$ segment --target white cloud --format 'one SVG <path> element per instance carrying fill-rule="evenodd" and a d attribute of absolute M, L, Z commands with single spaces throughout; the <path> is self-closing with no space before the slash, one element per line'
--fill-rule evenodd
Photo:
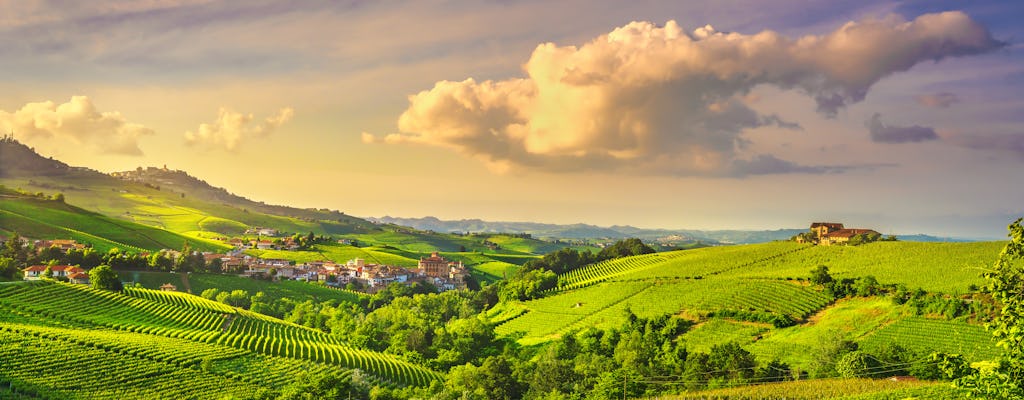
<path fill-rule="evenodd" d="M 9 131 L 28 142 L 43 139 L 69 140 L 76 144 L 89 144 L 102 153 L 129 155 L 143 155 L 138 143 L 139 137 L 154 134 L 153 130 L 137 123 L 131 123 L 119 112 L 99 112 L 88 96 L 74 96 L 67 102 L 59 105 L 52 101 L 28 103 L 18 110 L 12 113 L 0 110 L 0 124 L 4 125 L 4 130 Z"/>
<path fill-rule="evenodd" d="M 869 89 L 882 78 L 925 61 L 982 53 L 1003 46 L 982 26 L 961 12 L 922 15 L 909 23 L 897 16 L 851 22 L 828 34 L 788 38 L 770 30 L 751 35 L 718 32 L 708 25 L 687 33 L 673 20 L 660 27 L 648 22 L 633 22 L 578 47 L 547 43 L 537 46 L 524 68 L 526 77 L 494 81 L 438 81 L 434 87 L 409 97 L 410 105 L 397 121 L 400 133 L 384 136 L 384 143 L 410 142 L 449 147 L 491 163 L 554 170 L 619 169 L 650 169 L 677 175 L 741 175 L 762 173 L 827 172 L 830 168 L 805 166 L 763 154 L 743 154 L 745 130 L 767 125 L 800 128 L 773 115 L 761 115 L 746 104 L 752 88 L 766 84 L 803 93 L 815 99 L 819 113 L 832 118 L 841 107 L 864 100 Z M 363 142 L 379 141 L 364 135 Z"/>
<path fill-rule="evenodd" d="M 289 107 L 281 108 L 277 114 L 266 118 L 261 122 L 255 122 L 253 114 L 244 114 L 222 107 L 219 111 L 217 120 L 212 123 L 202 123 L 195 132 L 189 131 L 184 134 L 187 145 L 203 144 L 223 147 L 227 150 L 234 151 L 245 141 L 268 136 L 281 126 L 291 120 L 294 115 L 294 110 Z"/>

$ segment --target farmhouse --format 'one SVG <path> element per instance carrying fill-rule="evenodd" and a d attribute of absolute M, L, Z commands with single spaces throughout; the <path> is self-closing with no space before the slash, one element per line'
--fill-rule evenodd
<path fill-rule="evenodd" d="M 864 237 L 879 237 L 881 234 L 871 229 L 851 228 L 845 228 L 842 223 L 820 222 L 815 222 L 811 224 L 810 229 L 814 237 L 814 243 L 825 246 L 848 243 L 854 237 L 860 235 Z"/>
<path fill-rule="evenodd" d="M 85 274 L 86 272 L 83 268 L 75 266 L 63 265 L 55 265 L 50 267 L 50 269 L 54 278 L 61 277 L 65 277 L 70 280 L 74 274 Z M 38 280 L 42 278 L 47 267 L 46 265 L 36 265 L 23 269 L 24 280 Z M 86 274 L 85 278 L 85 282 L 88 282 L 88 277 Z"/>

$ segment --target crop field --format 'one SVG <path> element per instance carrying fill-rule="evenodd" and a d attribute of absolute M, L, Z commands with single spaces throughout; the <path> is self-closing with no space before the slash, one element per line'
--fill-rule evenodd
<path fill-rule="evenodd" d="M 158 250 L 164 248 L 180 248 L 186 240 L 191 241 L 195 247 L 202 249 L 220 249 L 228 247 L 218 243 L 187 237 L 171 232 L 115 219 L 80 209 L 58 202 L 36 199 L 13 199 L 0 202 L 0 220 L 7 226 L 25 227 L 20 233 L 27 236 L 44 237 L 70 237 L 84 242 L 92 243 L 100 250 L 116 247 L 131 251 L 150 250 Z"/>
<path fill-rule="evenodd" d="M 5 334 L 31 339 L 36 338 L 82 347 L 159 363 L 144 370 L 158 377 L 168 365 L 184 371 L 205 368 L 222 372 L 222 378 L 239 382 L 239 386 L 251 388 L 258 380 L 244 374 L 294 373 L 298 370 L 361 369 L 380 382 L 405 385 L 424 385 L 440 377 L 437 373 L 385 354 L 350 347 L 322 332 L 182 293 L 166 293 L 142 289 L 129 289 L 123 294 L 95 290 L 81 286 L 49 282 L 35 282 L 0 286 L 0 314 L 14 316 L 0 319 L 0 330 Z M 254 357 L 267 360 L 284 359 L 277 367 L 261 370 L 232 370 L 233 360 L 240 357 Z M 52 355 L 32 361 L 33 368 L 50 368 L 61 362 L 71 362 L 63 356 Z M 33 379 L 54 379 L 49 376 L 35 378 L 31 375 L 9 376 L 0 370 L 0 378 L 32 387 Z M 60 390 L 65 388 L 49 380 L 38 382 L 43 386 Z M 282 382 L 288 378 L 280 376 L 269 380 Z M 97 393 L 86 397 L 105 397 L 109 395 Z M 0 346 L 6 352 L 11 346 Z M 108 364 L 107 369 L 118 369 Z"/>
<path fill-rule="evenodd" d="M 676 396 L 660 397 L 667 400 L 712 399 L 858 399 L 864 400 L 875 399 L 908 399 L 912 398 L 947 399 L 966 399 L 947 382 L 911 381 L 894 381 L 882 379 L 856 378 L 858 379 L 820 379 L 744 386 L 687 393 Z"/>
<path fill-rule="evenodd" d="M 584 267 L 570 272 L 559 277 L 559 290 L 572 289 L 610 280 L 616 281 L 627 280 L 645 280 L 652 281 L 668 278 L 701 278 L 721 274 L 728 271 L 748 268 L 759 263 L 803 250 L 810 246 L 787 242 L 775 242 L 763 244 L 738 246 L 723 246 L 659 253 L 609 260 Z"/>
<path fill-rule="evenodd" d="M 732 321 L 718 318 L 713 318 L 692 328 L 680 338 L 686 343 L 687 351 L 708 353 L 713 346 L 734 342 L 744 345 L 754 342 L 763 333 L 770 328 L 766 325 Z"/>
<path fill-rule="evenodd" d="M 911 316 L 884 327 L 867 336 L 861 346 L 868 351 L 889 343 L 895 343 L 921 353 L 928 353 L 935 351 L 960 354 L 971 360 L 995 360 L 1000 353 L 990 332 L 986 331 L 984 327 L 965 323 L 933 319 L 916 316 Z"/>
<path fill-rule="evenodd" d="M 787 254 L 724 274 L 728 276 L 745 277 L 807 277 L 810 270 L 820 265 L 828 265 L 830 273 L 837 278 L 874 276 L 883 284 L 903 284 L 910 288 L 922 288 L 928 291 L 938 291 L 950 293 L 964 293 L 970 284 L 982 285 L 986 282 L 981 276 L 983 270 L 991 267 L 1006 242 L 934 243 L 910 242 L 877 242 L 859 246 L 815 246 L 803 251 Z"/>
<path fill-rule="evenodd" d="M 470 266 L 470 272 L 478 281 L 490 283 L 512 276 L 520 267 L 517 265 L 499 261 L 492 261 Z"/>
<path fill-rule="evenodd" d="M 191 273 L 187 276 L 193 293 L 197 295 L 208 289 L 216 289 L 223 291 L 244 290 L 253 295 L 258 292 L 263 292 L 268 299 L 289 298 L 300 301 L 312 300 L 316 302 L 331 300 L 352 302 L 358 304 L 360 298 L 366 296 L 360 293 L 337 289 L 306 282 L 285 280 L 278 282 L 272 282 L 231 275 Z M 171 273 L 141 272 L 139 275 L 144 286 L 150 289 L 156 289 L 161 285 L 168 282 L 177 285 L 179 290 L 183 291 L 180 275 Z M 126 272 L 126 278 L 134 276 L 132 272 Z"/>

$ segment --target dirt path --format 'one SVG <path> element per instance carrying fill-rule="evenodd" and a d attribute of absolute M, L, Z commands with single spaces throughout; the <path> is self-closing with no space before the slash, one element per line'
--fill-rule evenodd
<path fill-rule="evenodd" d="M 188 293 L 192 293 L 192 292 L 189 280 L 189 274 L 187 273 L 179 273 L 182 283 L 184 291 L 184 292 Z"/>
<path fill-rule="evenodd" d="M 222 324 L 221 329 L 222 332 L 226 332 L 227 330 L 230 326 L 236 315 L 232 314 L 227 316 Z"/>

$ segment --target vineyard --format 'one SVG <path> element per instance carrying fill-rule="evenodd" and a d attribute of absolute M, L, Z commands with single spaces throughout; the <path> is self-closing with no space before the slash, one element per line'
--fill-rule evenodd
<path fill-rule="evenodd" d="M 64 397 L 64 390 L 81 390 L 83 397 L 118 398 L 117 385 L 85 386 L 81 383 L 56 382 L 52 379 L 67 379 L 69 371 L 88 375 L 90 368 L 116 370 L 126 359 L 137 360 L 138 369 L 127 368 L 125 374 L 140 373 L 137 380 L 125 378 L 122 388 L 134 388 L 143 381 L 152 380 L 154 390 L 167 391 L 172 398 L 209 397 L 218 390 L 203 395 L 210 388 L 224 387 L 219 393 L 248 393 L 266 382 L 288 383 L 303 371 L 360 369 L 379 384 L 422 386 L 442 377 L 437 373 L 385 354 L 353 348 L 324 333 L 187 294 L 131 288 L 121 294 L 61 283 L 34 282 L 0 285 L 0 328 L 4 345 L 0 357 L 14 357 L 13 349 L 40 348 L 31 344 L 42 340 L 59 345 L 65 351 L 35 350 L 41 353 L 31 361 L 31 368 L 0 372 L 0 380 L 22 388 L 21 392 L 52 396 L 47 390 L 57 390 L 55 397 Z M 204 369 L 217 372 L 206 380 L 197 378 L 195 390 L 179 396 L 165 387 L 162 380 L 186 379 Z M 81 366 L 74 364 L 75 354 L 90 354 L 90 362 Z M 62 371 L 60 378 L 35 374 L 34 371 Z M 254 361 L 266 368 L 249 368 Z M 98 351 L 106 355 L 92 357 Z"/>
<path fill-rule="evenodd" d="M 778 359 L 799 369 L 810 367 L 814 349 L 831 340 L 853 340 L 866 351 L 878 351 L 883 344 L 896 343 L 920 355 L 937 351 L 961 354 L 973 361 L 993 360 L 999 352 L 983 327 L 959 322 L 913 316 L 913 311 L 885 297 L 855 298 L 834 302 L 822 287 L 807 282 L 811 269 L 826 264 L 836 277 L 859 277 L 873 274 L 881 283 L 896 283 L 933 290 L 964 291 L 971 282 L 983 283 L 974 273 L 982 266 L 989 265 L 1002 243 L 914 243 L 888 242 L 857 246 L 821 247 L 782 242 L 753 245 L 716 247 L 634 256 L 596 263 L 558 276 L 558 286 L 539 299 L 502 305 L 490 313 L 498 335 L 515 337 L 524 345 L 541 343 L 588 328 L 615 328 L 625 324 L 628 313 L 647 318 L 670 314 L 693 320 L 698 324 L 682 337 L 690 351 L 708 351 L 712 345 L 736 342 L 763 360 Z"/>

